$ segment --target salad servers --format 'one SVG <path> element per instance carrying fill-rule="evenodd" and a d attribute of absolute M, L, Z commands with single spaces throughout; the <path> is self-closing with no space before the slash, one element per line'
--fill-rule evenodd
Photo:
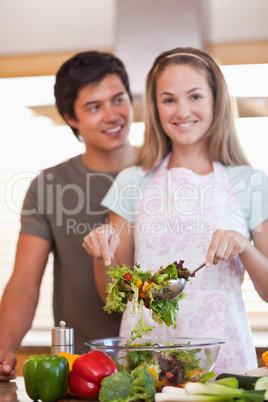
<path fill-rule="evenodd" d="M 179 278 L 176 280 L 174 279 L 170 281 L 170 285 L 164 287 L 159 290 L 157 290 L 153 288 L 152 291 L 152 295 L 155 299 L 159 300 L 163 299 L 167 299 L 171 300 L 177 298 L 183 291 L 187 282 L 188 281 L 184 278 Z M 191 272 L 191 276 L 192 276 L 198 271 L 205 266 L 205 263 L 204 263 L 198 267 L 193 271 Z"/>

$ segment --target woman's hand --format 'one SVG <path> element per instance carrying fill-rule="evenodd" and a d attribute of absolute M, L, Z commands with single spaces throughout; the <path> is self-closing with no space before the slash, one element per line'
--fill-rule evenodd
<path fill-rule="evenodd" d="M 98 227 L 92 231 L 86 236 L 84 237 L 83 248 L 91 255 L 96 258 L 102 258 L 106 267 L 111 265 L 111 261 L 118 246 L 120 242 L 119 237 L 119 233 L 113 225 L 109 224 L 105 224 Z"/>
<path fill-rule="evenodd" d="M 241 254 L 249 243 L 249 240 L 239 233 L 235 231 L 231 230 L 223 230 L 219 229 L 214 232 L 208 249 L 206 260 L 206 267 L 208 267 L 212 264 L 218 264 L 222 260 L 227 260 L 232 258 L 236 255 Z"/>

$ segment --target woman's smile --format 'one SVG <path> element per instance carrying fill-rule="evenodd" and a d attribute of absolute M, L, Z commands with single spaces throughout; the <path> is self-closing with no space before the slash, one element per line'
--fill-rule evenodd
<path fill-rule="evenodd" d="M 193 126 L 196 122 L 197 121 L 191 121 L 187 122 L 181 123 L 176 122 L 172 123 L 176 126 L 180 128 L 188 128 Z"/>

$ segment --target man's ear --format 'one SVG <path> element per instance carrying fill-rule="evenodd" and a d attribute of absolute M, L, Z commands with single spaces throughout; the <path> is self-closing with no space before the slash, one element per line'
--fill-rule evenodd
<path fill-rule="evenodd" d="M 64 117 L 67 123 L 72 127 L 76 129 L 77 129 L 77 120 L 73 117 L 72 117 L 69 115 L 68 114 L 64 114 Z"/>

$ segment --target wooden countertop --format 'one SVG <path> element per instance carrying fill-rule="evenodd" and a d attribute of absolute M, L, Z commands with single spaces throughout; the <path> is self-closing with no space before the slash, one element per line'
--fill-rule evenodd
<path fill-rule="evenodd" d="M 9 382 L 0 382 L 0 401 L 3 402 L 28 402 L 32 401 L 28 396 L 25 390 L 24 381 L 23 377 L 17 377 L 16 380 L 13 380 Z M 70 398 L 63 398 L 59 400 L 62 402 L 79 402 L 83 401 L 81 399 L 77 399 L 74 397 Z M 84 401 L 86 401 L 85 398 Z"/>

